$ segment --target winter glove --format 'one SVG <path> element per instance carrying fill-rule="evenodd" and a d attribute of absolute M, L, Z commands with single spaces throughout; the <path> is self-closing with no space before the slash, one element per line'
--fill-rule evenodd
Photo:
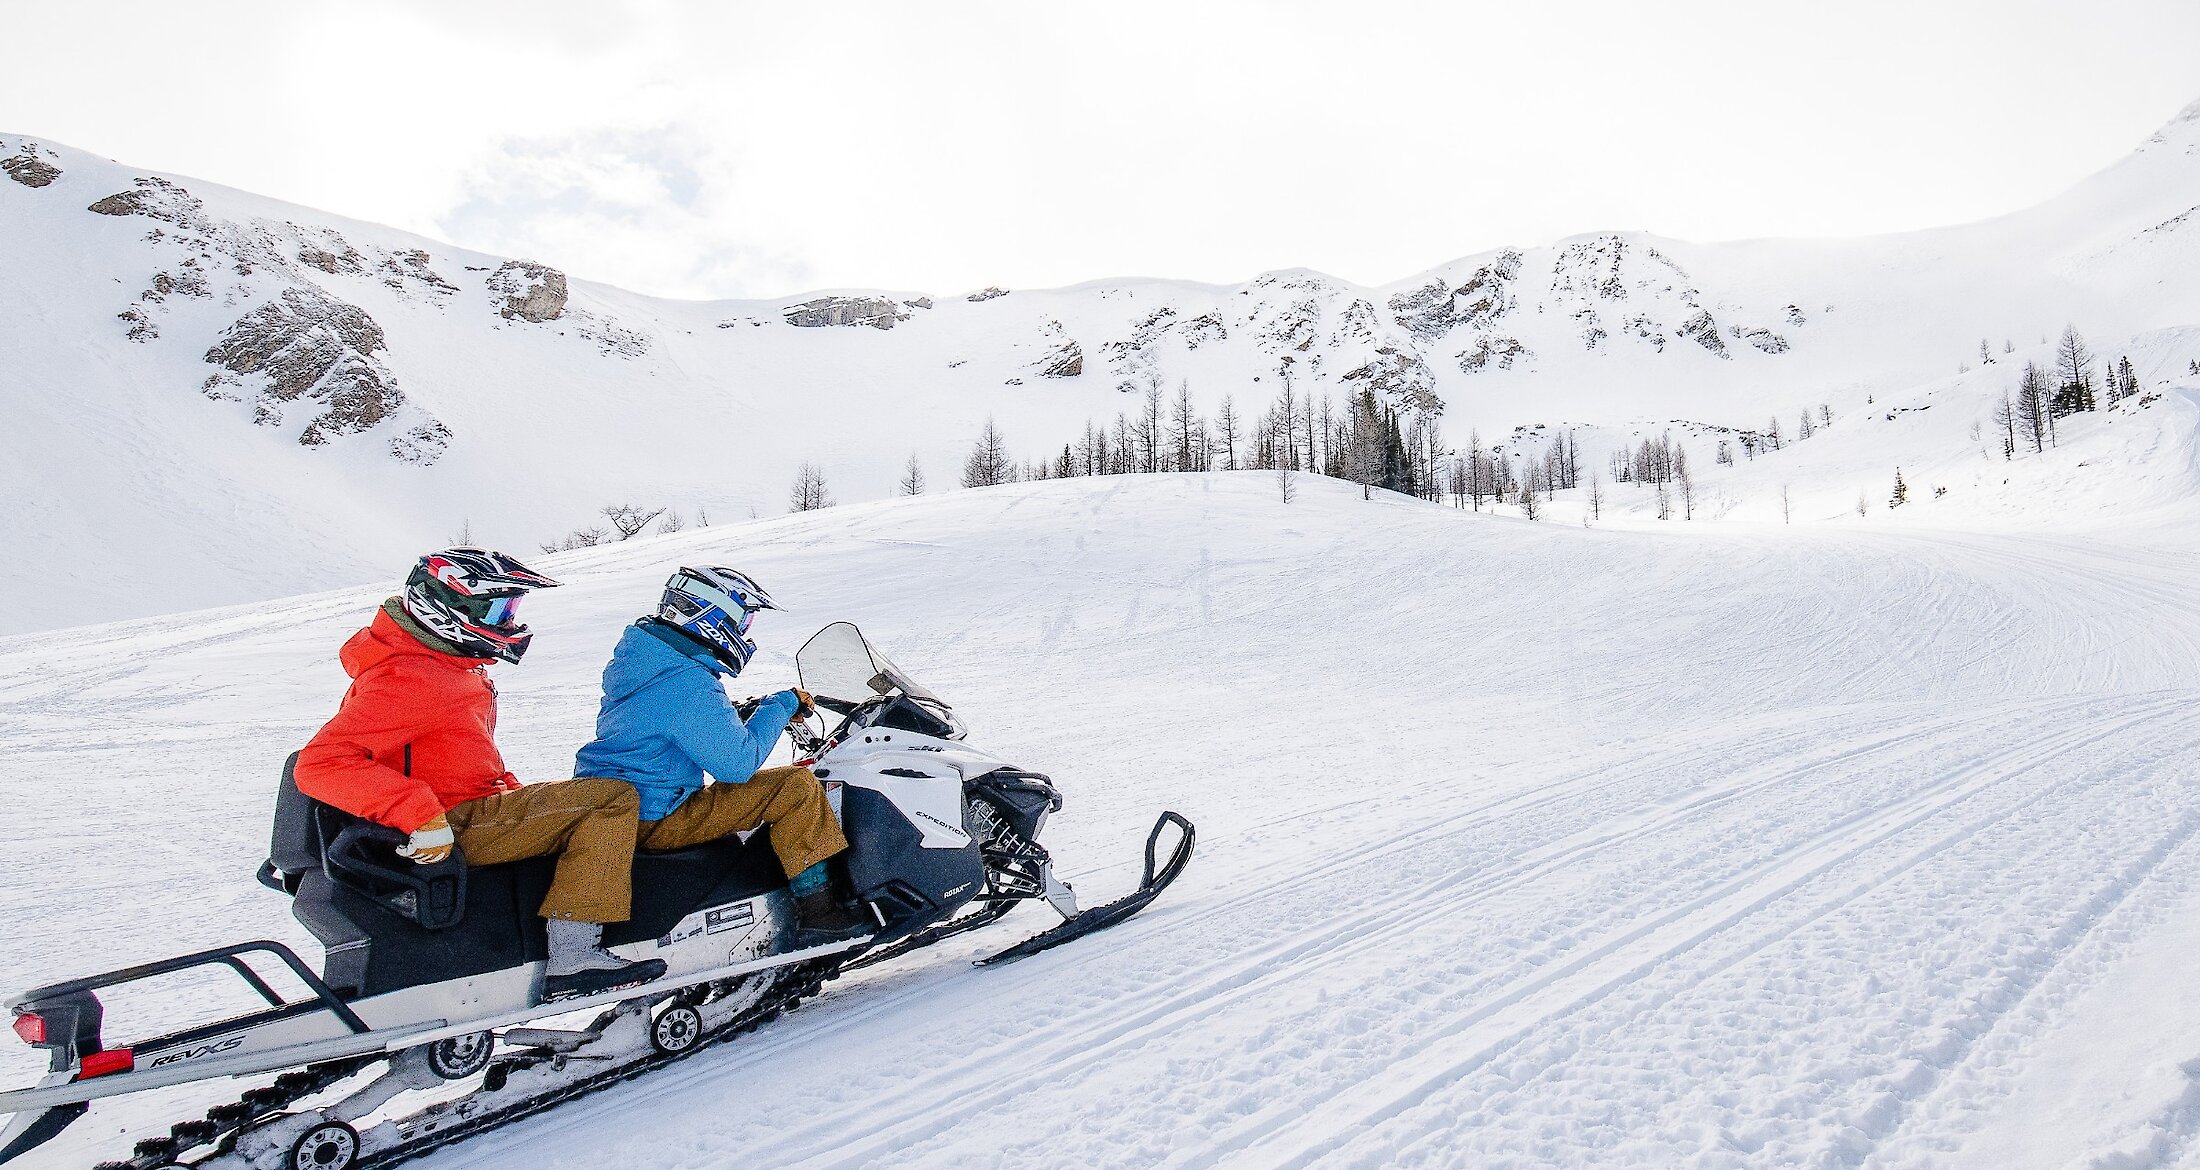
<path fill-rule="evenodd" d="M 439 814 L 412 833 L 405 844 L 396 850 L 397 855 L 423 865 L 435 864 L 449 857 L 456 839 L 445 815 Z"/>
<path fill-rule="evenodd" d="M 799 720 L 807 720 L 815 714 L 815 709 L 812 696 L 809 692 L 800 689 L 796 689 L 791 692 L 796 697 L 797 703 L 794 719 Z"/>

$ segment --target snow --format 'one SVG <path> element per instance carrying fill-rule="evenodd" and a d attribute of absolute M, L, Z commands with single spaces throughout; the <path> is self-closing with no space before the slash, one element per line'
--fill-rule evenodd
<path fill-rule="evenodd" d="M 1046 841 L 1087 901 L 1127 890 L 1153 813 L 1175 807 L 1200 824 L 1200 853 L 1179 885 L 1130 924 L 1055 952 L 983 971 L 964 962 L 1045 925 L 1042 912 L 851 977 L 763 1032 L 427 1159 L 425 1167 L 835 1167 L 2192 1166 L 2200 1024 L 2185 971 L 2200 919 L 2200 736 L 2188 715 L 2200 694 L 2190 390 L 2066 436 L 2065 456 L 2008 464 L 2011 477 L 2092 485 L 2065 506 L 1994 519 L 2018 494 L 1813 523 L 1653 521 L 1628 510 L 1591 526 L 1477 514 L 1306 477 L 1287 506 L 1269 473 L 1059 481 L 847 506 L 547 557 L 564 586 L 530 602 L 538 639 L 526 663 L 498 670 L 506 754 L 524 779 L 562 777 L 594 714 L 596 677 L 614 639 L 676 564 L 722 560 L 758 575 L 792 610 L 758 622 L 764 650 L 742 683 L 759 691 L 791 682 L 791 651 L 817 626 L 848 618 L 967 716 L 975 742 L 1054 777 L 1069 799 Z M 358 589 L 0 641 L 0 856 L 39 859 L 0 887 L 0 957 L 7 989 L 251 936 L 310 946 L 280 897 L 252 885 L 280 760 L 331 711 L 344 685 L 333 651 L 382 594 Z M 184 1114 L 186 1093 L 103 1106 L 24 1165 L 85 1165 Z M 1853 416 L 1792 451 L 1855 469 L 1910 413 L 1874 432 Z M 0 1048 L 0 1082 L 36 1075 L 28 1048 Z M 188 1010 L 180 990 L 142 1008 Z"/>

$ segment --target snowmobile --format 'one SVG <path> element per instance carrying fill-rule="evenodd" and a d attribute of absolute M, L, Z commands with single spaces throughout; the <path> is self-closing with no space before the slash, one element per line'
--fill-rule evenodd
<path fill-rule="evenodd" d="M 604 943 L 629 958 L 663 958 L 668 974 L 646 985 L 545 1004 L 539 1001 L 546 937 L 535 910 L 550 881 L 550 858 L 469 869 L 461 856 L 421 866 L 393 854 L 404 837 L 301 795 L 286 764 L 261 883 L 292 898 L 293 913 L 325 949 L 318 973 L 279 941 L 247 942 L 30 990 L 9 1003 L 18 1037 L 50 1052 L 51 1072 L 36 1087 L 1 1093 L 0 1164 L 50 1140 L 102 1098 L 221 1078 L 272 1079 L 169 1129 L 99 1169 L 281 1165 L 289 1170 L 352 1170 L 393 1164 L 659 1066 L 772 1021 L 842 972 L 893 958 L 994 922 L 1021 901 L 1045 901 L 1063 921 L 980 962 L 1017 960 L 1123 921 L 1152 901 L 1190 862 L 1195 831 L 1181 815 L 1165 811 L 1149 832 L 1140 887 L 1115 902 L 1082 910 L 1036 838 L 1063 800 L 1049 779 L 972 748 L 953 708 L 880 655 L 852 623 L 828 625 L 797 652 L 797 673 L 820 713 L 789 727 L 798 755 L 823 781 L 852 846 L 831 864 L 880 926 L 869 939 L 791 951 L 792 900 L 763 828 L 747 837 L 636 857 L 632 920 L 606 929 Z M 258 1010 L 117 1044 L 102 1033 L 102 990 L 181 973 L 227 969 L 266 1005 Z"/>

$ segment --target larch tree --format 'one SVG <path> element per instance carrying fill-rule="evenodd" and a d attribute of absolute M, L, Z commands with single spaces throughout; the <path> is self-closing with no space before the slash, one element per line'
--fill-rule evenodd
<path fill-rule="evenodd" d="M 899 487 L 900 495 L 913 497 L 922 494 L 926 487 L 926 478 L 917 454 L 912 452 L 907 461 L 900 480 Z"/>
<path fill-rule="evenodd" d="M 804 461 L 799 466 L 796 478 L 790 490 L 790 509 L 799 512 L 818 510 L 831 506 L 833 501 L 829 493 L 821 467 L 814 462 Z"/>
<path fill-rule="evenodd" d="M 962 481 L 963 487 L 981 487 L 998 485 L 1009 481 L 1013 469 L 1005 448 L 1005 440 L 993 420 L 989 415 L 966 461 Z"/>

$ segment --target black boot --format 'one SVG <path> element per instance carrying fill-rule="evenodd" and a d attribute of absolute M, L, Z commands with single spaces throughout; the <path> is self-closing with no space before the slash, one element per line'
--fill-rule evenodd
<path fill-rule="evenodd" d="M 794 898 L 796 918 L 790 949 L 801 950 L 851 941 L 869 936 L 877 930 L 877 924 L 863 911 L 848 904 L 829 886 Z"/>

